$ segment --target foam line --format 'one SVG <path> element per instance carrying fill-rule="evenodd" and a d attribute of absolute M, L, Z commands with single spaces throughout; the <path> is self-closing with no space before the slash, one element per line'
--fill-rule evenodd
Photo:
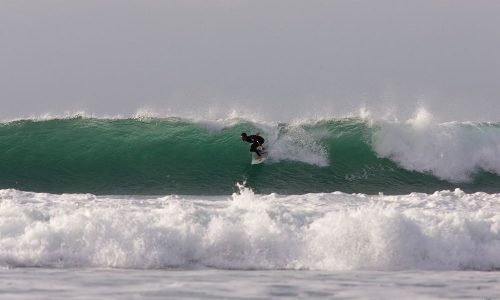
<path fill-rule="evenodd" d="M 177 196 L 157 197 L 133 197 L 115 196 L 99 197 L 89 194 L 68 194 L 60 195 L 24 192 L 16 190 L 0 190 L 0 267 L 52 267 L 67 268 L 78 267 L 155 268 L 290 269 L 338 270 L 500 270 L 500 195 L 483 193 L 467 194 L 459 190 L 422 194 L 418 193 L 396 196 L 369 196 L 362 194 L 329 193 L 281 196 L 275 194 L 257 195 L 247 188 L 229 197 L 181 197 Z"/>

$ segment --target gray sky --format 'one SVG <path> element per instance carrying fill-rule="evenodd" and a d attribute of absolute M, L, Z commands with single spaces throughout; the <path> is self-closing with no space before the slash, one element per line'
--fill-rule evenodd
<path fill-rule="evenodd" d="M 185 113 L 194 110 L 200 114 L 229 111 L 233 109 L 254 112 L 264 117 L 282 120 L 313 115 L 342 115 L 364 106 L 380 115 L 392 110 L 403 118 L 423 105 L 440 120 L 483 120 L 500 121 L 500 1 L 475 0 L 315 1 L 204 0 L 140 1 L 111 0 L 59 1 L 0 0 L 0 119 L 48 113 L 56 114 L 79 110 L 100 115 L 130 115 L 143 107 L 159 113 Z"/>

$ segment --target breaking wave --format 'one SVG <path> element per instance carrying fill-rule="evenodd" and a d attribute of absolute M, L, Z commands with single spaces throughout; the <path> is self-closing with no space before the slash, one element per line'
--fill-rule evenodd
<path fill-rule="evenodd" d="M 163 197 L 125 196 L 97 196 L 90 194 L 53 194 L 24 192 L 12 189 L 0 190 L 0 267 L 104 267 L 154 269 L 163 268 L 272 269 L 349 270 L 500 270 L 500 195 L 481 193 L 467 194 L 460 190 L 436 192 L 432 194 L 415 193 L 397 196 L 331 193 L 280 196 L 276 194 L 258 195 L 249 189 L 241 187 L 241 191 L 229 196 L 167 196 Z"/>
<path fill-rule="evenodd" d="M 454 123 L 436 124 L 427 122 L 425 116 L 406 122 L 372 121 L 356 118 L 280 123 L 253 122 L 238 118 L 216 121 L 190 120 L 174 118 L 101 119 L 77 117 L 63 119 L 21 120 L 0 124 L 0 188 L 11 188 L 41 192 L 64 193 L 125 194 L 195 194 L 211 195 L 232 193 L 236 182 L 246 181 L 247 185 L 259 193 L 295 194 L 313 192 L 331 192 L 335 191 L 368 193 L 405 194 L 416 191 L 430 193 L 437 190 L 460 188 L 467 192 L 500 192 L 500 123 Z M 241 131 L 252 132 L 260 131 L 266 140 L 269 158 L 265 164 L 251 167 L 250 162 L 249 145 L 239 141 Z"/>

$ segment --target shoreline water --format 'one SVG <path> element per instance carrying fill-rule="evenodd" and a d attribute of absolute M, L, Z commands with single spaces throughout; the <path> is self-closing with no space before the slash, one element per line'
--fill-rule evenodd
<path fill-rule="evenodd" d="M 133 299 L 257 299 L 283 298 L 306 299 L 482 299 L 498 299 L 500 295 L 500 284 L 497 272 L 450 271 L 446 272 L 426 271 L 381 272 L 367 271 L 320 272 L 316 271 L 257 271 L 201 270 L 141 270 L 119 269 L 74 269 L 17 268 L 13 269 L 0 269 L 0 299 L 16 300 L 21 299 Z"/>

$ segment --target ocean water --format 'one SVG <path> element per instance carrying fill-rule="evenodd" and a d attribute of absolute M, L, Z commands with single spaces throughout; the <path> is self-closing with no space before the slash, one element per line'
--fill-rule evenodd
<path fill-rule="evenodd" d="M 21 120 L 0 123 L 0 299 L 19 299 L 106 298 L 110 299 L 165 298 L 261 299 L 278 298 L 386 299 L 395 297 L 417 299 L 495 299 L 500 297 L 500 176 L 500 125 L 496 123 L 432 123 L 422 117 L 407 121 L 375 121 L 362 118 L 308 120 L 285 123 L 259 122 L 236 118 L 220 120 L 200 120 L 173 118 L 108 119 L 72 117 L 63 119 Z M 241 131 L 261 133 L 267 140 L 269 159 L 262 165 L 250 166 L 249 145 L 238 140 Z"/>
<path fill-rule="evenodd" d="M 298 194 L 324 192 L 407 194 L 413 192 L 427 192 L 459 188 L 467 192 L 500 192 L 500 123 L 460 123 L 426 124 L 424 119 L 407 122 L 373 121 L 359 118 L 305 121 L 285 123 L 259 122 L 236 118 L 210 121 L 173 118 L 117 119 L 103 119 L 75 117 L 66 119 L 34 120 L 21 120 L 0 124 L 0 188 L 53 193 L 87 193 L 111 195 L 228 195 L 237 190 L 234 184 L 244 182 L 257 193 Z M 265 137 L 269 159 L 265 165 L 250 166 L 249 144 L 241 142 L 239 135 L 243 132 L 260 132 Z"/>

